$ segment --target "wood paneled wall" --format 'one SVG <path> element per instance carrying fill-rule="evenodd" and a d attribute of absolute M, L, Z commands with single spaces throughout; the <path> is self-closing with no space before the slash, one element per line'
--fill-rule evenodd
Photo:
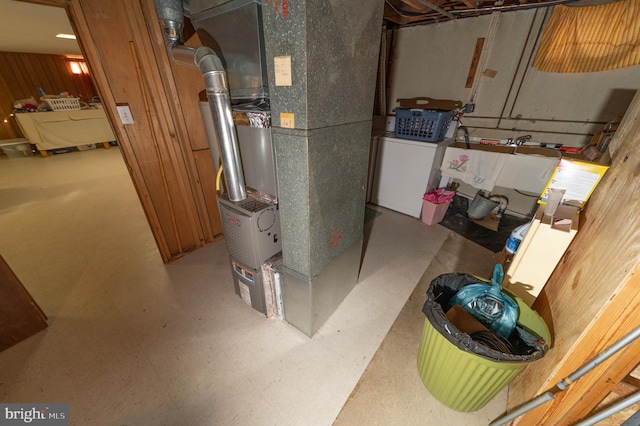
<path fill-rule="evenodd" d="M 39 86 L 48 94 L 57 94 L 67 92 L 83 99 L 89 99 L 98 95 L 89 77 L 85 75 L 76 75 L 72 74 L 66 58 L 60 55 L 26 53 L 0 52 L 0 140 L 23 137 L 15 121 L 11 116 L 13 109 L 13 103 L 17 100 L 33 97 L 38 101 L 40 97 L 38 90 Z"/>
<path fill-rule="evenodd" d="M 146 214 L 163 260 L 167 262 L 222 238 L 222 227 L 216 203 L 215 172 L 199 107 L 199 94 L 204 88 L 204 80 L 200 71 L 175 67 L 175 73 L 166 51 L 152 0 L 114 0 L 107 2 L 100 0 L 71 0 L 68 10 L 71 22 L 102 98 L 105 110 L 117 136 L 119 145 Z M 116 108 L 119 104 L 129 106 L 133 123 L 122 123 Z"/>

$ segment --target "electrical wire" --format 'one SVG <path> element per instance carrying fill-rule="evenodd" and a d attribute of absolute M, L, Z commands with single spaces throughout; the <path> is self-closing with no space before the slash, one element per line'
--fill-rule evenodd
<path fill-rule="evenodd" d="M 219 168 L 216 177 L 216 182 L 215 180 L 216 186 L 215 184 L 217 194 L 219 195 L 221 192 L 221 178 L 223 171 L 223 165 L 221 164 L 220 163 Z"/>

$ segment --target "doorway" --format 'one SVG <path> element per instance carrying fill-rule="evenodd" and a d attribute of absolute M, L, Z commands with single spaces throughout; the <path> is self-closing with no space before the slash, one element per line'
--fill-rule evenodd
<path fill-rule="evenodd" d="M 137 235 L 154 245 L 154 240 L 117 144 L 108 149 L 101 147 L 69 149 L 68 153 L 41 158 L 39 153 L 22 157 L 0 156 L 0 227 L 3 231 L 0 252 L 6 264 L 7 279 L 3 280 L 2 299 L 11 307 L 3 318 L 11 323 L 2 325 L 2 341 L 15 343 L 46 327 L 43 318 L 55 321 L 61 307 L 74 297 L 75 292 L 84 292 L 91 282 L 84 273 L 77 274 L 79 264 L 90 270 L 92 260 L 98 256 L 100 262 L 115 255 L 100 251 L 116 233 L 104 224 L 127 218 L 126 225 L 117 224 L 117 228 Z M 75 75 L 70 70 L 70 62 L 83 63 L 84 59 L 74 39 L 42 41 L 36 37 L 25 40 L 19 37 L 3 37 L 0 52 L 3 57 L 1 73 L 3 97 L 2 112 L 6 119 L 2 124 L 0 140 L 24 137 L 11 115 L 17 107 L 8 101 L 32 98 L 37 107 L 41 102 L 37 88 L 50 94 L 67 91 L 83 100 L 95 102 L 97 93 L 86 69 Z M 12 31 L 23 26 L 26 31 L 35 26 L 52 34 L 62 33 L 74 34 L 64 8 L 1 0 L 3 31 Z M 105 241 L 102 248 L 95 242 Z M 33 113 L 22 111 L 22 117 Z M 42 111 L 39 116 L 50 114 Z"/>

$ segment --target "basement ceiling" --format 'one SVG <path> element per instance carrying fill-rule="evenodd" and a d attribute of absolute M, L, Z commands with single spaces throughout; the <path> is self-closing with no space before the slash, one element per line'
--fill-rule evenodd
<path fill-rule="evenodd" d="M 82 54 L 76 40 L 59 39 L 54 36 L 59 33 L 73 33 L 64 8 L 40 5 L 11 0 L 0 0 L 0 51 L 69 55 L 77 55 Z M 508 11 L 533 7 L 548 6 L 565 3 L 584 3 L 584 1 L 550 0 L 423 0 L 385 0 L 384 11 L 384 20 L 392 26 L 403 26 L 434 23 L 477 16 L 498 11 Z"/>
<path fill-rule="evenodd" d="M 578 3 L 577 0 L 495 0 L 488 1 L 480 0 L 385 0 L 384 13 L 384 20 L 396 26 L 404 26 L 418 24 L 427 24 L 447 21 L 456 19 L 474 17 L 498 11 L 503 12 L 535 7 L 551 6 L 559 4 Z"/>
<path fill-rule="evenodd" d="M 81 53 L 78 43 L 74 40 L 55 38 L 56 34 L 63 33 L 74 34 L 64 8 L 33 4 L 10 0 L 0 0 L 0 51 L 30 53 L 69 55 L 80 55 Z"/>

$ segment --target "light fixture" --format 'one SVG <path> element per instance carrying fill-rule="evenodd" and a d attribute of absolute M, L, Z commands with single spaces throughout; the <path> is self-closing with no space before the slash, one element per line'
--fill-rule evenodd
<path fill-rule="evenodd" d="M 74 74 L 78 75 L 82 73 L 81 65 L 77 62 L 74 61 L 70 62 L 71 72 Z"/>
<path fill-rule="evenodd" d="M 76 36 L 73 34 L 60 33 L 56 35 L 57 38 L 70 39 L 76 39 Z"/>
<path fill-rule="evenodd" d="M 89 71 L 87 65 L 85 61 L 68 61 L 72 74 L 79 75 L 83 74 L 88 75 Z"/>

